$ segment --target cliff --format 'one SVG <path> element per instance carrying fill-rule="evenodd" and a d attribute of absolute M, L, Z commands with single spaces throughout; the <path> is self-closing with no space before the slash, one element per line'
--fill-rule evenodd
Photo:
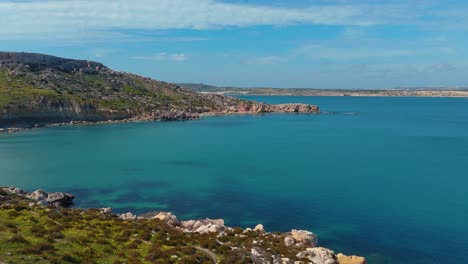
<path fill-rule="evenodd" d="M 9 263 L 188 263 L 250 263 L 261 264 L 265 263 L 294 264 L 310 263 L 319 264 L 365 264 L 366 260 L 361 257 L 335 254 L 332 250 L 318 246 L 318 238 L 313 232 L 294 229 L 287 233 L 267 232 L 261 223 L 254 228 L 243 229 L 226 226 L 223 219 L 204 219 L 181 221 L 173 214 L 165 212 L 153 212 L 138 216 L 128 213 L 120 215 L 113 214 L 111 208 L 91 209 L 62 208 L 72 203 L 74 195 L 65 193 L 50 193 L 40 190 L 30 193 L 18 188 L 10 187 L 0 188 L 0 260 Z"/>
<path fill-rule="evenodd" d="M 201 115 L 209 113 L 248 113 L 293 112 L 319 113 L 318 107 L 313 106 L 307 107 L 297 104 L 293 104 L 286 106 L 275 106 L 237 99 L 229 96 L 200 94 L 169 83 L 154 80 L 129 73 L 115 71 L 97 62 L 61 58 L 47 55 L 30 53 L 0 52 L 0 128 L 13 127 L 28 127 L 67 122 L 94 122 L 127 120 L 183 120 L 197 118 Z"/>

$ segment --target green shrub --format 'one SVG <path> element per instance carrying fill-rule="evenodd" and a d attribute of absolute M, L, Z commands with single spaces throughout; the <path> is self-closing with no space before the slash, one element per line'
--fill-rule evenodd
<path fill-rule="evenodd" d="M 13 234 L 8 240 L 9 243 L 18 244 L 23 244 L 28 245 L 31 243 L 28 240 L 21 235 L 19 234 Z"/>

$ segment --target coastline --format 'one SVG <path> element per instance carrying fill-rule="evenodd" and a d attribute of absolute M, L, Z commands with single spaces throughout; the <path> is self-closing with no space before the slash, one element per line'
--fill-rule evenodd
<path fill-rule="evenodd" d="M 145 114 L 123 119 L 98 121 L 74 121 L 44 124 L 33 124 L 23 127 L 12 127 L 0 128 L 0 135 L 4 133 L 14 133 L 35 128 L 74 125 L 88 125 L 111 124 L 143 122 L 177 121 L 197 120 L 203 117 L 212 116 L 237 115 L 254 115 L 259 114 L 282 113 L 318 114 L 320 114 L 320 108 L 317 106 L 298 103 L 292 103 L 271 105 L 253 102 L 248 104 L 232 107 L 223 111 L 200 112 L 202 113 L 183 111 L 176 111 L 154 112 L 150 114 Z"/>
<path fill-rule="evenodd" d="M 122 223 L 157 224 L 159 229 L 163 228 L 189 237 L 194 241 L 192 247 L 204 253 L 215 263 L 230 263 L 217 261 L 234 252 L 239 256 L 242 252 L 244 260 L 249 259 L 254 263 L 272 263 L 291 264 L 311 262 L 317 264 L 366 264 L 365 258 L 357 256 L 347 256 L 319 246 L 317 235 L 309 231 L 293 229 L 289 232 L 282 233 L 274 232 L 267 232 L 261 224 L 245 229 L 226 226 L 223 219 L 198 219 L 182 221 L 170 212 L 150 212 L 137 216 L 130 212 L 118 215 L 113 213 L 111 208 L 83 209 L 72 208 L 75 195 L 61 192 L 49 193 L 42 190 L 37 190 L 31 193 L 15 187 L 0 187 L 0 211 L 14 209 L 37 216 L 43 211 L 54 214 L 71 215 L 77 212 L 81 215 L 90 213 L 94 216 L 88 219 L 116 221 Z M 215 244 L 211 246 L 197 243 L 198 239 L 205 239 L 210 236 Z M 228 253 L 221 253 L 214 248 L 223 247 Z M 148 239 L 142 239 L 151 243 L 151 233 Z M 64 238 L 59 241 L 52 241 L 60 244 Z M 55 220 L 50 219 L 58 224 L 64 225 Z M 22 206 L 19 210 L 17 206 Z"/>

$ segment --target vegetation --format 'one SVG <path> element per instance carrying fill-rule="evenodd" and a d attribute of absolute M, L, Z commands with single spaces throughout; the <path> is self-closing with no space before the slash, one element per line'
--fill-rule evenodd
<path fill-rule="evenodd" d="M 41 206 L 29 207 L 29 200 L 16 195 L 3 193 L 0 202 L 0 259 L 7 263 L 214 263 L 214 258 L 221 263 L 241 263 L 250 253 L 250 248 L 257 243 L 259 234 L 254 232 L 244 233 L 242 229 L 238 228 L 228 232 L 222 237 L 215 234 L 196 234 L 186 233 L 153 219 L 146 219 L 131 221 L 119 219 L 115 216 L 102 213 L 95 209 L 62 209 Z M 286 257 L 294 257 L 297 250 L 286 248 L 280 236 L 272 234 L 264 234 L 262 238 L 261 247 L 266 249 L 273 254 L 281 254 Z"/>
<path fill-rule="evenodd" d="M 234 104 L 234 99 L 223 97 L 216 97 L 220 102 L 215 102 L 214 97 L 201 95 L 172 84 L 158 81 L 132 74 L 113 71 L 99 63 L 70 60 L 43 55 L 42 59 L 49 62 L 45 65 L 41 59 L 36 63 L 20 58 L 15 61 L 6 60 L 2 61 L 2 54 L 0 51 L 0 109 L 5 108 L 11 109 L 24 108 L 33 110 L 39 108 L 56 104 L 66 104 L 72 102 L 78 104 L 87 104 L 98 109 L 127 112 L 133 114 L 137 114 L 143 111 L 151 111 L 170 108 L 170 109 L 189 110 L 193 112 L 204 112 L 224 107 L 225 103 Z"/>

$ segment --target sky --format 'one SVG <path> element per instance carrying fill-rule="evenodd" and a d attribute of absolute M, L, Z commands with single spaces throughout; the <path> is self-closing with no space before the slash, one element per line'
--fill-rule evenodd
<path fill-rule="evenodd" d="M 161 80 L 180 83 L 185 82 L 202 83 L 223 86 L 301 88 L 344 88 L 357 89 L 412 87 L 468 87 L 468 1 L 464 0 L 230 0 L 17 0 L 0 0 L 0 51 L 12 51 L 35 52 L 70 58 L 98 61 L 116 70 L 131 72 Z"/>

